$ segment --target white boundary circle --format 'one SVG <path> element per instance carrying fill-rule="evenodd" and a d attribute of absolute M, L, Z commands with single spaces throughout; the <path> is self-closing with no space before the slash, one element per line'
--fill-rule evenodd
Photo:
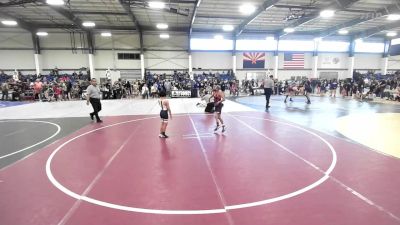
<path fill-rule="evenodd" d="M 322 171 L 325 175 L 315 182 L 305 187 L 293 192 L 280 196 L 255 202 L 227 206 L 223 208 L 217 209 L 191 210 L 172 210 L 150 209 L 133 207 L 115 204 L 95 199 L 78 194 L 68 189 L 58 182 L 53 175 L 51 169 L 51 163 L 54 157 L 63 147 L 77 139 L 88 134 L 104 129 L 128 123 L 157 118 L 159 117 L 148 117 L 146 118 L 138 119 L 121 122 L 95 129 L 79 135 L 65 142 L 56 149 L 54 151 L 49 157 L 46 163 L 46 173 L 50 181 L 54 186 L 67 195 L 78 200 L 84 201 L 96 205 L 114 209 L 132 212 L 152 214 L 186 215 L 212 214 L 225 213 L 230 210 L 253 207 L 268 204 L 290 198 L 304 193 L 318 186 L 328 179 L 330 174 L 336 166 L 337 158 L 335 150 L 331 144 L 319 135 L 313 132 L 298 126 L 283 122 L 261 118 L 253 117 L 248 117 L 251 118 L 265 120 L 293 127 L 308 133 L 323 141 L 329 148 L 332 154 L 332 161 L 327 171 Z M 314 166 L 312 167 L 316 168 L 318 167 Z"/>
<path fill-rule="evenodd" d="M 57 129 L 57 131 L 49 137 L 37 143 L 20 150 L 16 151 L 6 155 L 0 156 L 0 159 L 2 159 L 16 154 L 30 149 L 47 141 L 51 139 L 60 133 L 61 129 L 61 127 L 57 124 L 50 122 L 46 121 L 32 120 L 2 120 L 0 123 L 11 122 L 23 122 L 40 123 L 49 124 L 55 126 Z"/>

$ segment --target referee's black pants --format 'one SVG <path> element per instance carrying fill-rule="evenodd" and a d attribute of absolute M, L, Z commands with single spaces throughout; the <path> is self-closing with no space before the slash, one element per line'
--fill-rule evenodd
<path fill-rule="evenodd" d="M 266 107 L 269 107 L 270 98 L 273 92 L 273 89 L 271 88 L 264 88 L 264 90 L 266 98 Z"/>
<path fill-rule="evenodd" d="M 98 112 L 100 112 L 102 108 L 101 104 L 100 99 L 96 98 L 90 98 L 89 100 L 93 108 L 94 112 L 92 113 L 91 114 L 95 116 L 97 121 L 100 121 L 100 119 L 98 115 Z"/>

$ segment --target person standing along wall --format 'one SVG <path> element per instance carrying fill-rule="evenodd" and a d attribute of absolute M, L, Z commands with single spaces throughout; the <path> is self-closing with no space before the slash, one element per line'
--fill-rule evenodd
<path fill-rule="evenodd" d="M 8 96 L 9 86 L 7 81 L 5 82 L 1 85 L 2 95 L 2 101 L 6 100 L 7 102 L 8 100 Z"/>

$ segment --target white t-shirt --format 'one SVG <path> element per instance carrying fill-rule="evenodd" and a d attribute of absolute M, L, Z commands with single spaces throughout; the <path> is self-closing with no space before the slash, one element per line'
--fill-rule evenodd
<path fill-rule="evenodd" d="M 101 93 L 99 88 L 97 85 L 96 87 L 92 85 L 91 85 L 85 90 L 87 91 L 87 95 L 91 98 L 95 98 L 100 99 Z"/>

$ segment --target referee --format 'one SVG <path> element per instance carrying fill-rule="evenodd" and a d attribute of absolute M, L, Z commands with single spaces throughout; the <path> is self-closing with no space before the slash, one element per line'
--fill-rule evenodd
<path fill-rule="evenodd" d="M 101 111 L 102 108 L 100 100 L 101 91 L 100 90 L 97 86 L 97 82 L 95 78 L 92 78 L 91 81 L 91 85 L 86 89 L 87 93 L 87 105 L 91 104 L 93 108 L 94 112 L 90 113 L 90 117 L 93 121 L 95 115 L 97 123 L 99 123 L 103 122 L 98 115 L 98 112 Z"/>
<path fill-rule="evenodd" d="M 270 78 L 266 78 L 263 83 L 264 88 L 264 92 L 266 96 L 266 108 L 267 110 L 270 106 L 269 107 L 270 98 L 273 93 L 274 83 L 272 74 L 271 76 L 268 77 Z"/>

